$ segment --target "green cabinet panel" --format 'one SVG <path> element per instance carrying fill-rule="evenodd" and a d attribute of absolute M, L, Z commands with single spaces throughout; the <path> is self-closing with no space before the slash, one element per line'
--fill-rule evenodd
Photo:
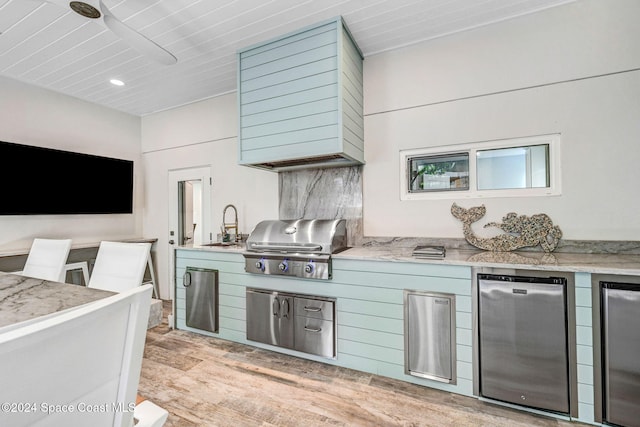
<path fill-rule="evenodd" d="M 392 319 L 376 316 L 351 313 L 347 311 L 339 311 L 339 316 L 337 316 L 338 326 L 346 326 L 364 329 L 373 329 L 385 333 L 400 334 L 403 330 L 404 324 L 402 319 Z"/>
<path fill-rule="evenodd" d="M 384 302 L 378 302 L 359 299 L 349 299 L 345 297 L 341 297 L 337 302 L 338 310 L 355 314 L 374 315 L 384 316 L 386 318 L 403 320 L 403 308 L 402 304 L 391 304 Z"/>
<path fill-rule="evenodd" d="M 342 18 L 338 17 L 238 51 L 238 101 L 239 129 L 238 160 L 240 164 L 272 170 L 282 170 L 303 165 L 343 166 L 364 163 L 363 86 L 363 56 L 351 36 Z"/>
<path fill-rule="evenodd" d="M 399 262 L 387 261 L 365 260 L 354 260 L 339 258 L 334 258 L 333 262 L 334 278 L 337 271 L 345 270 L 351 271 L 390 273 L 405 275 L 419 275 L 433 277 L 445 277 L 452 278 L 471 279 L 471 268 L 468 266 L 414 262 Z"/>
<path fill-rule="evenodd" d="M 373 345 L 378 345 L 382 347 L 390 348 L 403 351 L 404 346 L 404 341 L 402 335 L 391 333 L 387 333 L 375 330 L 369 329 L 354 328 L 345 326 L 340 326 L 338 329 L 338 335 L 344 340 Z"/>
<path fill-rule="evenodd" d="M 187 266 L 218 269 L 219 273 L 219 334 L 213 336 L 355 369 L 471 396 L 472 364 L 471 271 L 470 267 L 422 263 L 333 259 L 333 280 L 325 281 L 248 274 L 244 270 L 244 258 L 240 252 L 230 253 L 214 251 L 176 250 L 176 276 L 181 277 Z M 336 298 L 337 359 L 329 360 L 246 340 L 246 287 L 258 288 Z M 452 293 L 456 295 L 456 333 L 458 378 L 457 385 L 444 384 L 404 374 L 404 316 L 403 293 L 404 289 Z M 178 328 L 188 330 L 184 324 L 184 292 L 178 279 L 176 289 L 176 320 Z"/>
<path fill-rule="evenodd" d="M 362 343 L 355 341 L 341 339 L 340 335 L 338 335 L 338 351 L 339 355 L 343 353 L 393 364 L 404 366 L 404 353 L 402 348 L 398 349 L 394 349 L 377 345 Z"/>
<path fill-rule="evenodd" d="M 246 308 L 244 294 L 242 297 L 238 296 L 234 296 L 226 295 L 220 293 L 219 297 L 219 301 L 220 305 L 236 308 L 244 310 Z"/>
<path fill-rule="evenodd" d="M 469 284 L 471 279 L 463 279 L 444 277 L 421 276 L 410 274 L 403 275 L 396 273 L 389 273 L 358 271 L 341 271 L 339 275 L 334 271 L 334 282 L 341 283 L 370 288 L 374 294 L 370 300 L 377 300 L 385 302 L 392 302 L 388 298 L 396 298 L 393 302 L 402 304 L 402 292 L 399 298 L 397 292 L 392 293 L 389 297 L 389 290 L 418 289 L 423 289 L 427 288 L 431 291 L 467 295 L 471 295 L 471 290 Z"/>

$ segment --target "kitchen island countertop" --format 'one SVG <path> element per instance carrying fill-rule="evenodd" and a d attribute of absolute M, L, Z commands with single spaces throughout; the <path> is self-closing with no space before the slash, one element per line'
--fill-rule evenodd
<path fill-rule="evenodd" d="M 113 292 L 97 289 L 87 288 L 83 286 L 62 283 L 7 273 L 0 273 L 0 328 L 45 316 L 88 303 L 113 295 Z"/>
<path fill-rule="evenodd" d="M 640 275 L 640 255 L 618 254 L 552 253 L 527 251 L 507 252 L 494 252 L 478 250 L 461 250 L 447 249 L 445 259 L 422 259 L 411 256 L 413 247 L 399 247 L 391 245 L 381 245 L 379 246 L 365 246 L 353 247 L 333 255 L 334 260 L 370 260 L 394 262 L 407 262 L 484 267 L 510 268 L 612 274 Z M 245 246 L 241 244 L 228 246 L 210 246 L 190 245 L 180 246 L 179 249 L 188 249 L 242 254 L 245 250 Z"/>

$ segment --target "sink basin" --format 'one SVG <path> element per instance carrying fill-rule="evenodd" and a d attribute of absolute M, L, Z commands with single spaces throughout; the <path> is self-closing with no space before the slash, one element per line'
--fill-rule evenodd
<path fill-rule="evenodd" d="M 227 247 L 236 246 L 238 245 L 234 242 L 212 242 L 214 243 L 203 244 L 200 246 L 207 247 Z"/>

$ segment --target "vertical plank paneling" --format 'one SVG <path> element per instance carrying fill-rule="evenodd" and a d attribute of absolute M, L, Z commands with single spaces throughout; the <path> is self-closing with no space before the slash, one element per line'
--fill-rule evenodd
<path fill-rule="evenodd" d="M 345 152 L 357 152 L 364 149 L 364 144 L 363 101 L 362 61 L 360 55 L 354 44 L 349 42 L 349 34 L 345 31 L 342 36 L 342 44 L 341 81 L 343 106 L 342 123 L 343 128 L 342 133 L 345 145 L 350 145 L 344 147 Z"/>

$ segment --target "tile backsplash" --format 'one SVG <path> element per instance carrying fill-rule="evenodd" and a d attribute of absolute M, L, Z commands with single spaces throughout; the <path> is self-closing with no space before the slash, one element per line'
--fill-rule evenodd
<path fill-rule="evenodd" d="M 345 167 L 318 169 L 308 169 L 284 172 L 279 172 L 279 218 L 283 220 L 302 219 L 347 219 L 348 245 L 353 246 L 358 245 L 362 238 L 362 166 Z"/>

